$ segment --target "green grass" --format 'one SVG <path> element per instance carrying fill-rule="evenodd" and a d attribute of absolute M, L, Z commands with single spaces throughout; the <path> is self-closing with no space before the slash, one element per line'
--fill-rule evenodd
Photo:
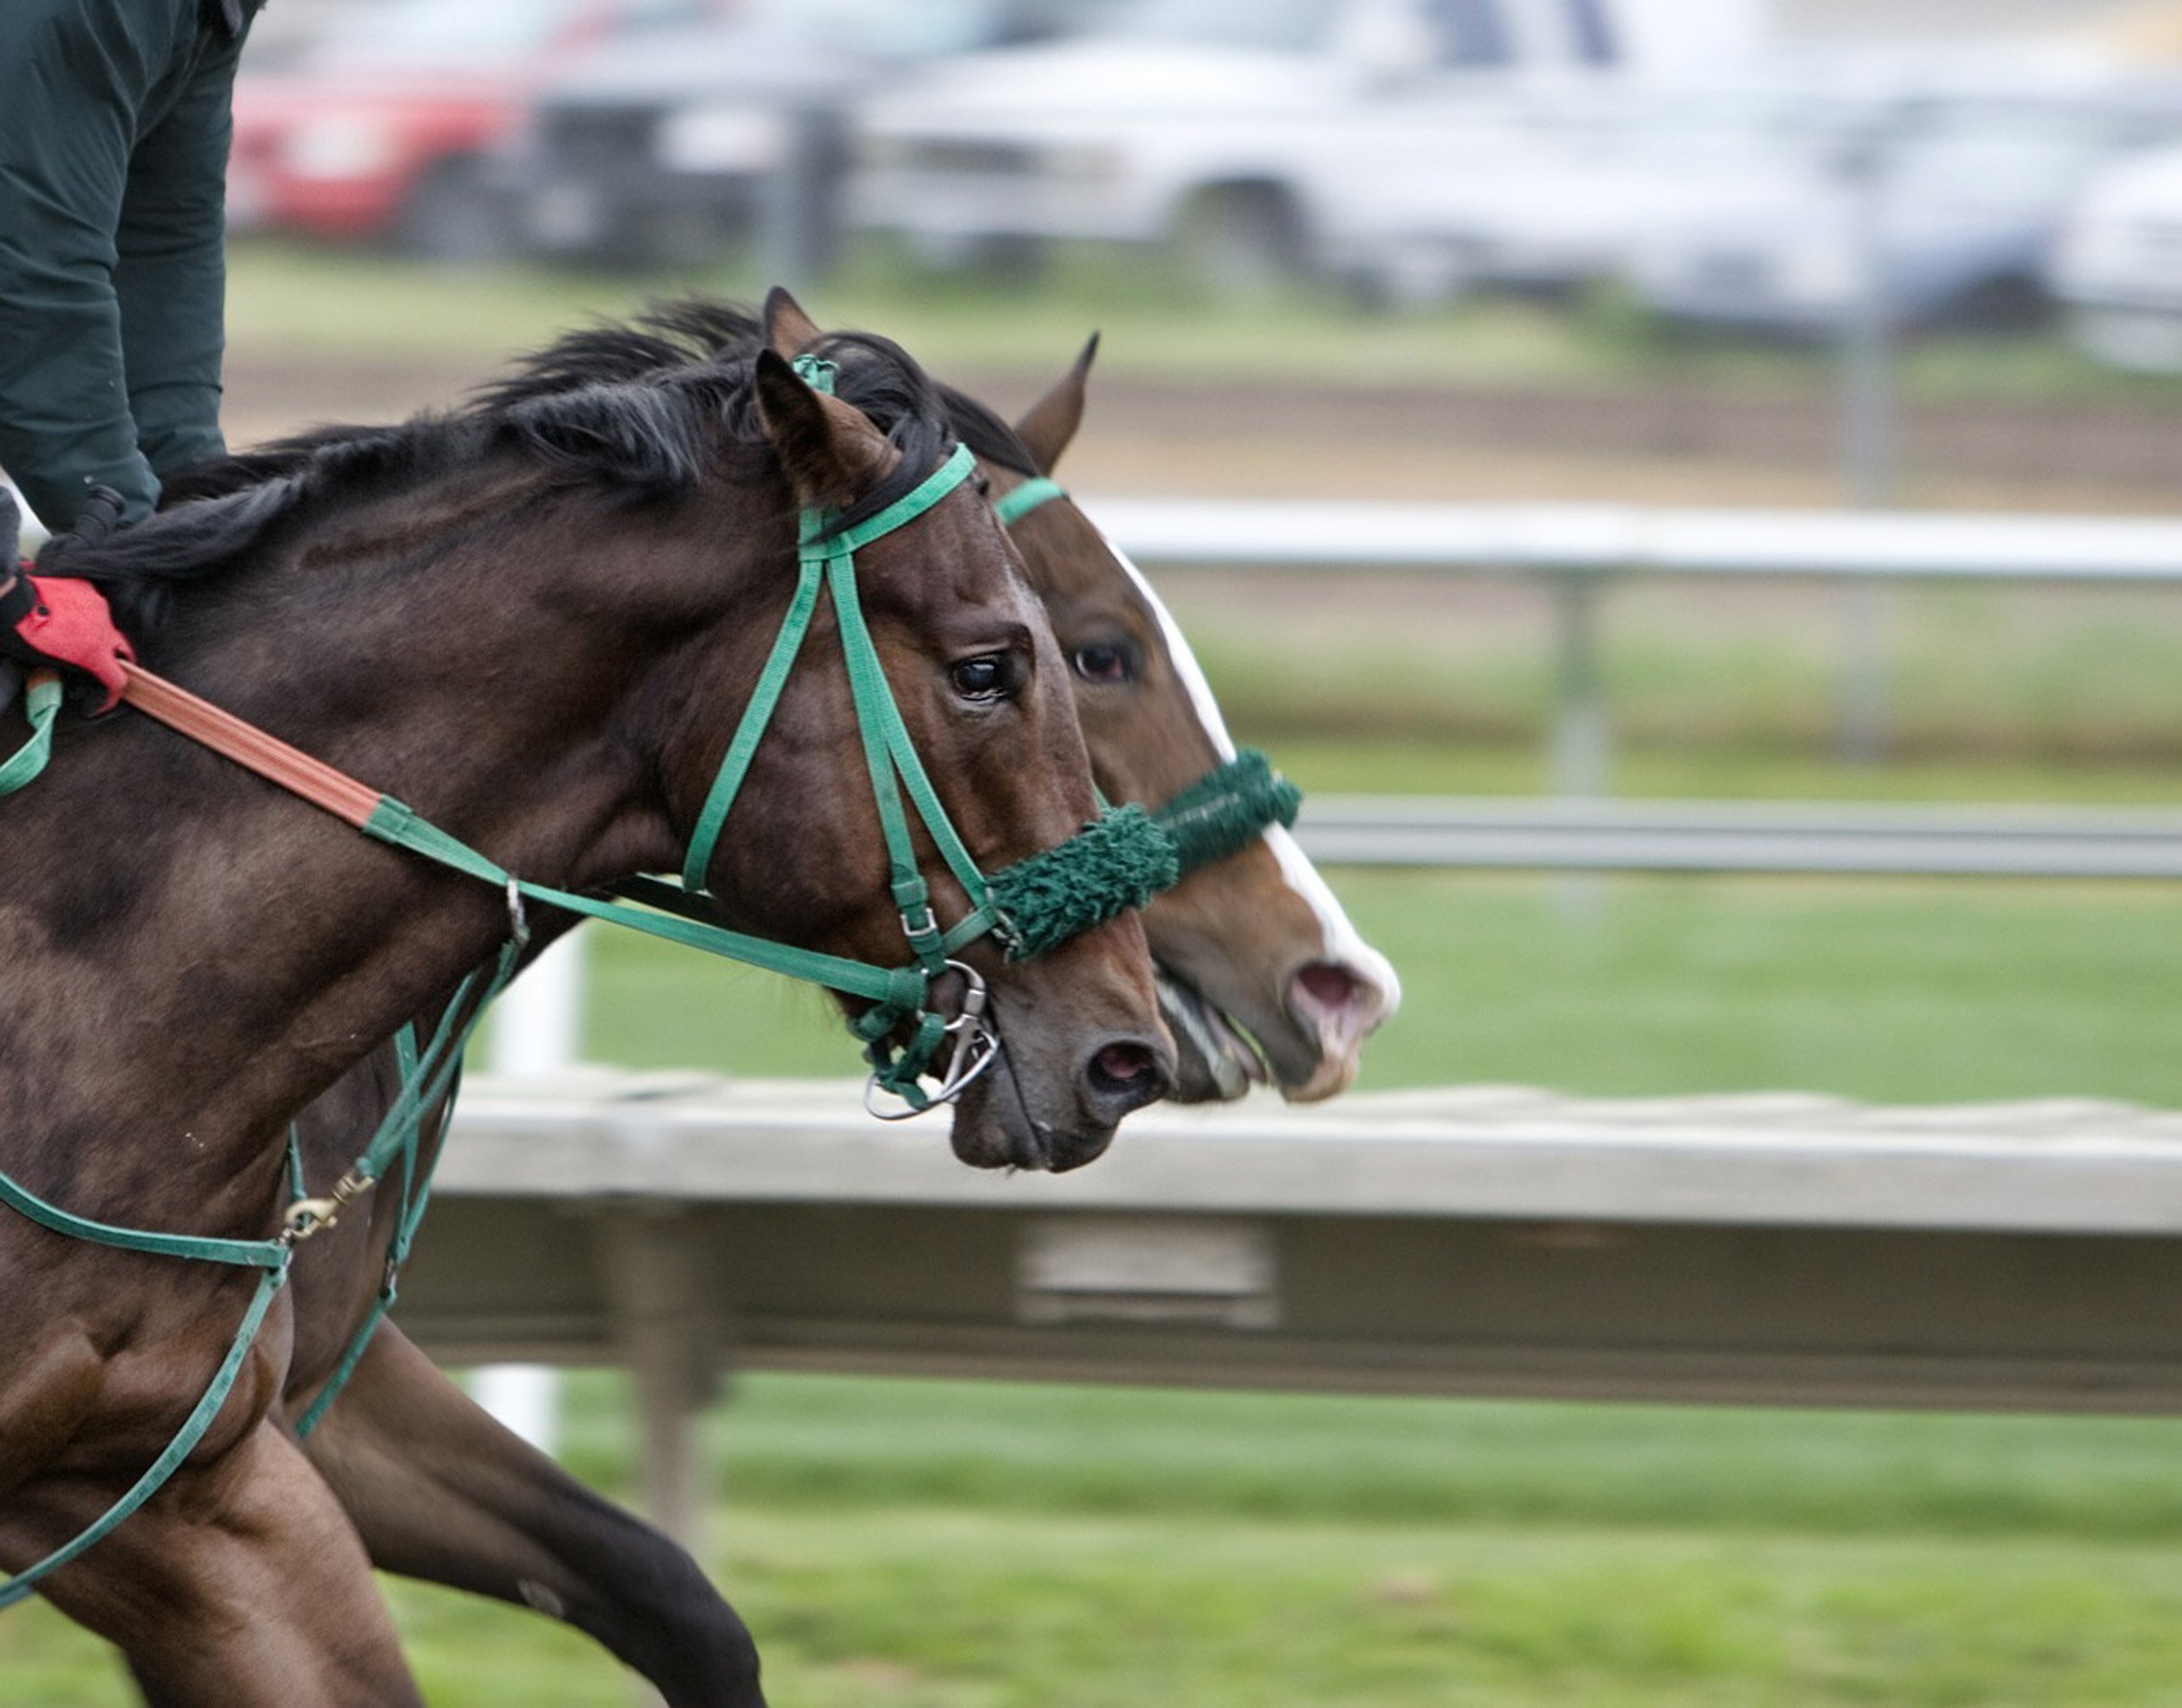
<path fill-rule="evenodd" d="M 2174 684 L 2182 679 L 2182 593 L 2172 590 L 1902 589 L 1886 604 L 1882 658 L 1891 758 L 1909 767 L 1895 781 L 1868 770 L 1827 785 L 1812 774 L 1836 743 L 1846 653 L 1837 590 L 1649 583 L 1609 589 L 1598 624 L 1601 692 L 1618 744 L 1638 762 L 1682 772 L 1684 792 L 1770 792 L 1761 772 L 1788 766 L 1794 789 L 1838 795 L 1844 784 L 1963 797 L 1937 773 L 2038 768 L 2037 788 L 2084 799 L 2078 773 L 2134 764 L 2175 778 L 2182 746 Z M 1423 761 L 1405 790 L 1434 790 L 1430 747 L 1446 753 L 1540 752 L 1558 707 L 1560 667 L 1546 590 L 1512 590 L 1485 580 L 1370 577 L 1331 587 L 1283 579 L 1264 598 L 1243 599 L 1234 578 L 1178 572 L 1162 576 L 1163 588 L 1238 732 L 1285 753 L 1291 743 L 1342 743 L 1371 765 L 1370 750 L 1400 747 L 1403 762 Z M 1987 798 L 2023 798 L 2021 775 Z M 1696 774 L 1708 764 L 1734 773 L 1708 780 Z M 1638 775 L 1623 792 L 1652 792 Z"/>
<path fill-rule="evenodd" d="M 1572 305 L 1487 298 L 1398 316 L 1362 310 L 1335 292 L 1302 287 L 1237 302 L 1211 297 L 1161 256 L 1063 248 L 1033 280 L 986 278 L 918 266 L 888 242 L 851 244 L 845 264 L 802 294 L 825 324 L 875 326 L 899 337 L 934 367 L 1050 369 L 1096 328 L 1106 336 L 1100 364 L 1111 372 L 1333 380 L 1383 385 L 1593 386 L 1671 379 L 1760 390 L 1829 391 L 1833 384 L 1826 351 L 1667 334 L 1609 292 Z M 239 341 L 367 355 L 462 354 L 482 359 L 525 346 L 596 314 L 617 314 L 651 296 L 693 287 L 755 301 L 771 282 L 751 257 L 730 254 L 703 266 L 639 276 L 527 264 L 440 269 L 389 256 L 251 237 L 230 246 L 229 319 Z M 1921 339 L 1905 350 L 1899 379 L 1908 396 L 2065 397 L 2182 406 L 2182 386 L 2096 367 L 2054 336 L 1956 335 Z"/>
<path fill-rule="evenodd" d="M 1594 1095 L 1667 1095 L 1788 1087 L 1890 1102 L 2093 1095 L 2182 1108 L 2182 909 L 2174 887 L 1706 878 L 1566 881 L 1519 876 L 1346 872 L 1336 885 L 1365 937 L 1390 949 L 1406 984 L 1404 1012 L 1367 1047 L 1360 1089 L 1467 1081 L 1531 1083 Z M 618 933 L 592 938 L 594 999 L 586 1043 L 593 1057 L 642 1067 L 703 1066 L 717 1072 L 842 1074 L 854 1070 L 853 1046 L 818 995 Z"/>
<path fill-rule="evenodd" d="M 708 1563 L 762 1636 L 774 1700 L 816 1708 L 1100 1708 L 1148 1701 L 1220 1708 L 1719 1704 L 2165 1704 L 2182 1670 L 2182 1423 L 1227 1395 L 772 1375 L 747 1377 L 704 1437 L 726 1498 L 715 1510 Z M 582 1640 L 526 1614 L 394 1585 L 406 1645 L 439 1708 L 619 1704 L 628 1700 L 618 1670 Z M 0 1623 L 0 1670 L 10 1701 L 73 1708 L 127 1701 L 97 1646 L 35 1605 Z M 567 1458 L 587 1478 L 626 1494 L 633 1450 L 621 1382 L 593 1375 L 573 1384 Z"/>

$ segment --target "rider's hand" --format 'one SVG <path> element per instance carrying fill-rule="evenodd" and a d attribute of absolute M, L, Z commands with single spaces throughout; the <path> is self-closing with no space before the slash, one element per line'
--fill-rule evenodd
<path fill-rule="evenodd" d="M 0 489 L 0 575 L 8 578 L 0 582 L 0 653 L 33 665 L 55 665 L 90 676 L 105 693 L 97 711 L 111 710 L 127 684 L 122 661 L 133 662 L 133 649 L 114 624 L 104 596 L 87 581 L 57 575 L 34 575 L 25 571 L 11 573 L 6 566 L 15 562 L 20 519 L 12 496 Z M 95 496 L 88 517 L 100 536 L 112 529 Z"/>

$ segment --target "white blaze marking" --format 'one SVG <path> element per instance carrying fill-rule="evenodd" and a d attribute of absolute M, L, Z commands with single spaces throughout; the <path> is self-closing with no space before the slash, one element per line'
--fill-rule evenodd
<path fill-rule="evenodd" d="M 1291 889 L 1308 905 L 1321 925 L 1324 958 L 1344 965 L 1378 988 L 1385 999 L 1384 1016 L 1390 1016 L 1400 1005 L 1402 985 L 1390 962 L 1361 938 L 1326 882 L 1286 828 L 1275 823 L 1263 833 Z M 1184 684 L 1204 730 L 1223 761 L 1235 759 L 1236 750 L 1205 675 L 1187 640 L 1161 598 L 1126 553 L 1102 534 L 1108 549 L 1129 575 L 1155 616 L 1177 674 Z"/>

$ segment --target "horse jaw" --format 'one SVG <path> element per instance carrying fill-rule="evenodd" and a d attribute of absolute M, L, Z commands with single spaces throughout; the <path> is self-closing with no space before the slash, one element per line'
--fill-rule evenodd
<path fill-rule="evenodd" d="M 1399 976 L 1388 959 L 1362 940 L 1320 875 L 1286 829 L 1275 825 L 1264 834 L 1291 888 L 1313 909 L 1325 937 L 1321 956 L 1295 969 L 1288 982 L 1286 1000 L 1289 1015 L 1319 1040 L 1319 1059 L 1317 1068 L 1298 1081 L 1282 1075 L 1278 1089 L 1290 1102 L 1313 1102 L 1334 1096 L 1354 1081 L 1364 1040 L 1399 1010 L 1402 993 Z"/>

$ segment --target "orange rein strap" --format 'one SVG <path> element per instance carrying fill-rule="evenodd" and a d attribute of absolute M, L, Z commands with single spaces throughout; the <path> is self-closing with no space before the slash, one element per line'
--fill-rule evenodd
<path fill-rule="evenodd" d="M 378 792 L 140 666 L 123 662 L 127 682 L 121 698 L 146 715 L 362 830 L 383 798 Z"/>

